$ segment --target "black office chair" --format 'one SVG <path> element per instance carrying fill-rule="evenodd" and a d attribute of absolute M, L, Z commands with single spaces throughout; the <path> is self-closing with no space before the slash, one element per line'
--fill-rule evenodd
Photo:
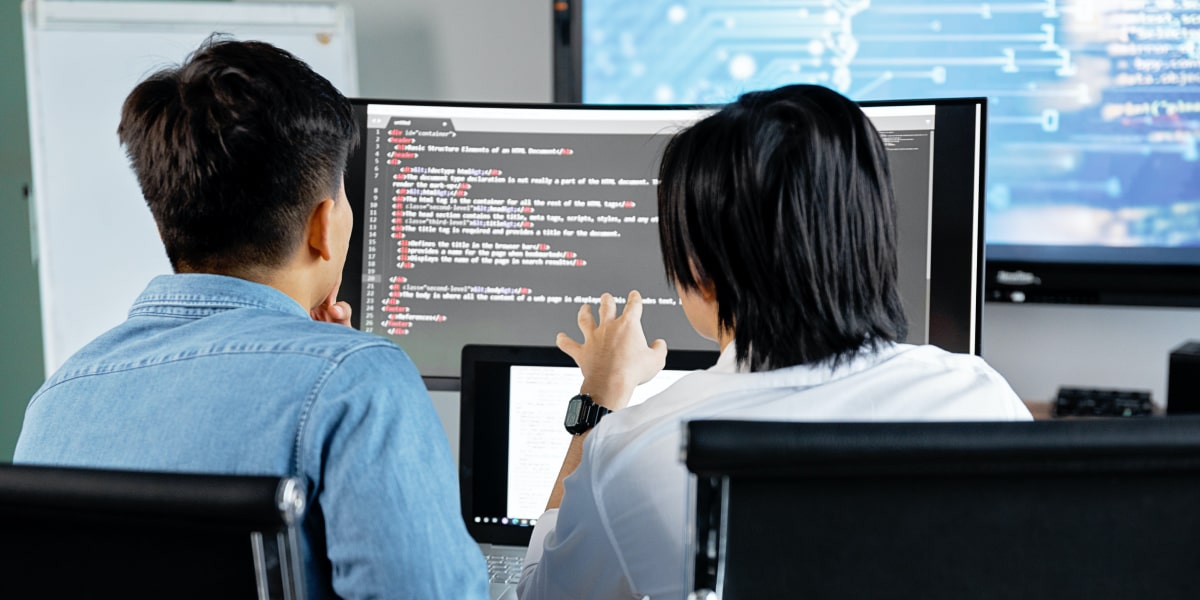
<path fill-rule="evenodd" d="M 304 510 L 304 492 L 299 480 L 285 477 L 208 475 L 81 469 L 0 464 L 0 598 L 242 598 L 304 600 L 304 572 L 299 553 L 298 530 Z"/>
<path fill-rule="evenodd" d="M 1002 423 L 802 423 L 694 421 L 687 425 L 686 464 L 698 478 L 693 598 L 729 600 L 771 598 L 1073 599 L 1118 598 L 1200 598 L 1200 419 L 1180 418 Z"/>

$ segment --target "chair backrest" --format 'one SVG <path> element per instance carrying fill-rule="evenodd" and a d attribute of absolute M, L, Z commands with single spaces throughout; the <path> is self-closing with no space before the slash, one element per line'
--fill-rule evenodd
<path fill-rule="evenodd" d="M 686 464 L 697 477 L 693 587 L 698 598 L 954 598 L 1200 598 L 1200 419 L 1174 417 L 1013 423 L 805 423 L 694 421 L 687 425 Z"/>
<path fill-rule="evenodd" d="M 2 598 L 243 598 L 304 600 L 304 572 L 299 552 L 298 530 L 304 510 L 304 489 L 298 480 L 286 477 L 210 475 L 86 469 L 2 464 L 0 470 L 0 592 Z"/>

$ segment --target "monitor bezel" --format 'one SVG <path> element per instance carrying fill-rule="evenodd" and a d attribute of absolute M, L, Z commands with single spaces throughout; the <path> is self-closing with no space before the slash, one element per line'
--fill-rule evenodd
<path fill-rule="evenodd" d="M 1026 303 L 1160 307 L 1200 307 L 1200 265 L 1144 263 L 1091 263 L 1050 261 L 989 259 L 986 264 L 986 301 L 1016 304 Z"/>
<path fill-rule="evenodd" d="M 982 348 L 982 323 L 984 296 L 985 252 L 984 234 L 987 136 L 987 99 L 982 97 L 963 97 L 856 102 L 862 107 L 935 105 L 935 133 L 932 189 L 929 300 L 927 319 L 929 329 L 927 343 L 952 351 L 980 355 Z M 949 111 L 969 111 L 974 108 L 975 148 L 965 147 L 950 136 L 936 134 L 959 124 L 952 122 L 967 115 L 951 115 Z M 956 162 L 964 156 L 975 156 L 974 170 L 938 168 Z M 961 288 L 970 288 L 972 303 L 951 302 L 946 298 Z M 937 225 L 948 219 L 952 222 L 974 222 L 969 232 Z M 964 321 L 970 324 L 967 331 L 953 325 Z M 969 204 L 957 200 L 965 196 L 973 198 Z M 946 252 L 945 248 L 959 248 L 966 252 Z"/>

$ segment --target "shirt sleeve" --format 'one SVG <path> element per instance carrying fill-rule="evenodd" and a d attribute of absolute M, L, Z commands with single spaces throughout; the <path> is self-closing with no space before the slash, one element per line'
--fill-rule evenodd
<path fill-rule="evenodd" d="M 331 371 L 304 419 L 297 465 L 308 477 L 324 521 L 326 549 L 335 593 L 344 598 L 428 598 L 487 599 L 486 568 L 478 546 L 468 534 L 461 513 L 457 477 L 445 433 L 422 382 L 407 355 L 395 347 L 373 347 L 351 353 Z"/>
<path fill-rule="evenodd" d="M 584 455 L 578 469 L 564 480 L 564 495 L 560 509 L 548 511 L 539 518 L 531 537 L 518 590 L 518 597 L 525 600 L 572 598 L 582 600 L 597 599 L 642 598 L 632 590 L 628 572 L 615 545 L 607 522 L 600 508 L 593 469 L 594 464 L 593 443 L 596 437 L 594 432 L 585 442 Z"/>

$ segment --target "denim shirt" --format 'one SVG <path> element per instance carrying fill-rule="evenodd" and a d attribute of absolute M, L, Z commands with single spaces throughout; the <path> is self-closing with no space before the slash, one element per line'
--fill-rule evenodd
<path fill-rule="evenodd" d="M 308 510 L 301 536 L 310 598 L 487 598 L 486 567 L 462 520 L 456 474 L 445 434 L 417 371 L 405 353 L 387 340 L 338 325 L 313 321 L 299 304 L 275 288 L 219 275 L 183 274 L 156 277 L 133 305 L 127 321 L 94 340 L 65 363 L 31 399 L 15 453 L 15 462 L 150 470 L 300 476 L 307 485 Z"/>

